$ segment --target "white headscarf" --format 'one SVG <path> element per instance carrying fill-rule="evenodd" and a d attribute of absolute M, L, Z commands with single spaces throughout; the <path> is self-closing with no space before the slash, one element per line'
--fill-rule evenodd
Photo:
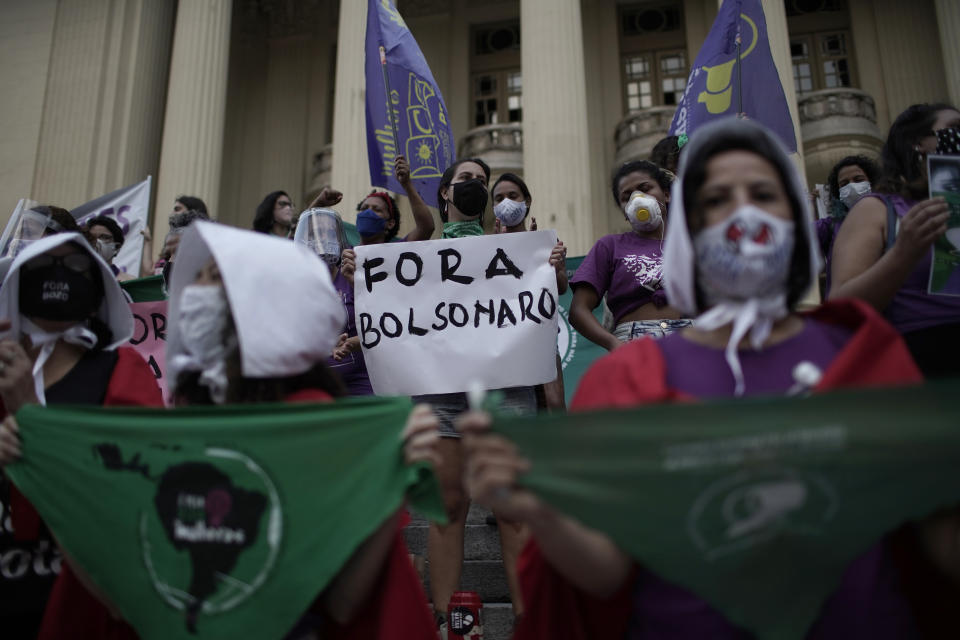
<path fill-rule="evenodd" d="M 79 323 L 61 332 L 50 333 L 42 330 L 19 313 L 20 269 L 29 260 L 63 244 L 72 243 L 90 255 L 99 270 L 103 283 L 104 296 L 96 315 L 110 328 L 113 340 L 104 350 L 113 350 L 129 341 L 133 333 L 133 317 L 127 300 L 108 264 L 96 253 L 81 234 L 74 232 L 56 234 L 33 242 L 17 255 L 10 266 L 0 289 L 0 318 L 8 318 L 13 326 L 5 336 L 17 340 L 22 335 L 29 335 L 34 346 L 40 346 L 41 350 L 34 364 L 33 373 L 36 394 L 39 402 L 45 404 L 43 365 L 49 357 L 59 339 L 88 348 L 95 346 L 97 337 L 83 323 Z"/>
<path fill-rule="evenodd" d="M 239 342 L 242 375 L 246 377 L 287 377 L 305 372 L 330 355 L 344 326 L 345 313 L 341 299 L 332 284 L 328 267 L 318 256 L 303 245 L 269 235 L 198 220 L 188 227 L 181 240 L 170 278 L 166 355 L 169 377 L 175 384 L 180 372 L 189 369 L 187 354 L 181 340 L 178 326 L 179 304 L 184 288 L 194 283 L 199 271 L 212 258 L 219 269 Z"/>
<path fill-rule="evenodd" d="M 670 305 L 689 316 L 697 313 L 695 281 L 695 252 L 686 219 L 683 191 L 687 168 L 715 136 L 732 134 L 746 142 L 740 149 L 750 151 L 760 148 L 750 146 L 751 142 L 767 142 L 774 151 L 773 158 L 761 153 L 763 157 L 776 166 L 781 174 L 787 177 L 786 189 L 792 201 L 799 203 L 800 211 L 794 211 L 796 233 L 805 233 L 810 254 L 810 286 L 817 282 L 822 263 L 807 195 L 800 175 L 776 135 L 758 123 L 732 117 L 718 120 L 699 128 L 684 147 L 679 169 L 679 176 L 672 186 L 670 206 L 670 222 L 666 235 L 663 260 L 664 285 Z M 737 353 L 738 344 L 748 332 L 751 345 L 758 350 L 768 336 L 775 321 L 787 316 L 787 291 L 776 294 L 739 301 L 722 301 L 699 315 L 694 322 L 700 329 L 709 330 L 733 323 L 733 329 L 726 350 L 726 358 L 736 381 L 736 395 L 744 393 L 742 370 Z"/>

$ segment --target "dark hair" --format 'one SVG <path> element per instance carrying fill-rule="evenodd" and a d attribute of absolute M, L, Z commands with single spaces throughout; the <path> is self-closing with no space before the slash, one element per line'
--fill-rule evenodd
<path fill-rule="evenodd" d="M 443 189 L 448 188 L 451 184 L 459 167 L 464 163 L 471 162 L 480 166 L 484 173 L 488 183 L 490 176 L 490 168 L 484 161 L 478 158 L 464 158 L 457 161 L 445 170 L 438 187 L 437 198 L 440 217 L 443 222 L 448 222 L 447 203 L 442 194 Z"/>
<path fill-rule="evenodd" d="M 274 216 L 274 209 L 276 202 L 280 196 L 284 196 L 291 197 L 284 191 L 279 190 L 269 193 L 257 207 L 253 223 L 253 230 L 263 233 L 270 233 L 273 227 L 275 221 Z"/>
<path fill-rule="evenodd" d="M 32 208 L 31 210 L 48 216 L 62 228 L 60 232 L 82 232 L 76 220 L 70 212 L 63 208 L 52 205 L 40 205 Z M 44 232 L 44 236 L 48 235 L 52 235 L 59 232 L 48 227 Z"/>
<path fill-rule="evenodd" d="M 675 173 L 679 162 L 680 150 L 678 136 L 667 136 L 659 141 L 653 148 L 650 155 L 650 161 L 662 168 Z"/>
<path fill-rule="evenodd" d="M 620 208 L 619 191 L 619 183 L 626 176 L 635 172 L 641 172 L 646 174 L 656 181 L 662 190 L 668 194 L 670 190 L 673 179 L 672 175 L 654 163 L 647 160 L 630 161 L 620 166 L 614 174 L 611 182 L 611 186 L 615 204 Z"/>
<path fill-rule="evenodd" d="M 928 190 L 926 173 L 922 157 L 915 147 L 922 138 L 933 135 L 933 127 L 939 111 L 957 109 L 951 105 L 942 103 L 912 105 L 899 115 L 891 126 L 881 153 L 881 175 L 876 190 L 885 193 L 902 195 L 914 199 L 927 198 Z"/>
<path fill-rule="evenodd" d="M 115 242 L 119 245 L 123 245 L 124 239 L 122 230 L 115 220 L 105 216 L 98 216 L 89 220 L 86 224 L 86 231 L 88 235 L 93 226 L 102 226 L 107 228 L 113 237 Z"/>
<path fill-rule="evenodd" d="M 358 212 L 364 210 L 363 203 L 369 197 L 374 196 L 385 199 L 390 217 L 395 223 L 392 229 L 386 229 L 385 233 L 384 242 L 389 242 L 397 235 L 400 225 L 400 213 L 396 199 L 387 192 L 374 189 L 362 200 L 358 203 L 356 209 Z"/>
<path fill-rule="evenodd" d="M 532 197 L 528 188 L 523 179 L 515 174 L 507 172 L 501 175 L 498 178 L 490 189 L 490 194 L 491 202 L 493 199 L 493 194 L 497 186 L 502 182 L 510 182 L 516 184 L 520 190 L 528 204 L 527 215 L 529 215 Z"/>
<path fill-rule="evenodd" d="M 696 206 L 696 194 L 707 178 L 707 165 L 710 159 L 724 152 L 742 150 L 757 154 L 774 166 L 782 182 L 790 204 L 795 224 L 794 246 L 787 283 L 787 306 L 791 309 L 798 303 L 811 284 L 810 246 L 805 227 L 809 222 L 804 215 L 804 194 L 796 192 L 792 165 L 770 132 L 759 125 L 747 121 L 739 120 L 730 122 L 724 127 L 712 127 L 708 137 L 699 136 L 691 142 L 696 146 L 686 154 L 681 173 L 683 184 L 682 198 L 689 232 L 692 238 L 703 228 L 705 220 Z M 705 306 L 703 294 L 698 285 L 696 289 L 697 307 L 702 310 Z"/>
<path fill-rule="evenodd" d="M 868 180 L 872 186 L 876 184 L 880 171 L 879 167 L 874 161 L 867 157 L 862 155 L 854 155 L 845 157 L 836 164 L 831 171 L 828 178 L 828 187 L 831 197 L 835 199 L 839 199 L 839 172 L 846 167 L 855 166 L 861 169 L 866 175 Z"/>
<path fill-rule="evenodd" d="M 185 206 L 189 210 L 193 210 L 201 213 L 205 215 L 205 219 L 209 219 L 209 214 L 206 206 L 202 199 L 192 196 L 180 195 L 175 200 L 175 202 L 179 202 Z"/>
<path fill-rule="evenodd" d="M 196 220 L 210 220 L 207 214 L 199 211 L 190 209 L 176 214 L 171 215 L 168 221 L 169 227 L 172 230 L 186 227 Z"/>

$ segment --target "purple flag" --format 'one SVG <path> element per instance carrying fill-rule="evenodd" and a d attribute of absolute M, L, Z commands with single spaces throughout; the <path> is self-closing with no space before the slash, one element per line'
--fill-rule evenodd
<path fill-rule="evenodd" d="M 431 206 L 437 206 L 436 194 L 443 171 L 455 161 L 454 143 L 447 110 L 440 91 L 418 45 L 391 0 L 369 0 L 366 33 L 366 113 L 368 157 L 372 184 L 398 193 L 404 190 L 394 176 L 394 162 L 397 155 L 405 156 L 410 166 L 411 178 L 422 198 Z M 389 84 L 390 98 L 388 102 L 385 84 Z"/>
<path fill-rule="evenodd" d="M 714 119 L 737 114 L 742 101 L 742 112 L 749 118 L 763 124 L 775 132 L 790 151 L 796 151 L 797 145 L 794 129 L 785 95 L 770 51 L 767 28 L 760 0 L 725 0 L 711 29 L 692 67 L 684 94 L 679 104 L 670 129 L 670 135 L 689 136 L 701 125 Z M 737 68 L 737 38 L 741 41 L 740 69 Z"/>

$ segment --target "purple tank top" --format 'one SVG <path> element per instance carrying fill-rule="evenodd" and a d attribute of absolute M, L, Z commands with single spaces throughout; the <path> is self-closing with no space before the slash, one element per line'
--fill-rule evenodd
<path fill-rule="evenodd" d="M 896 593 L 896 577 L 886 568 L 889 562 L 881 544 L 877 544 L 848 567 L 840 587 L 830 600 L 832 606 L 825 610 L 810 637 L 819 640 L 836 640 L 852 637 L 848 632 L 852 627 L 870 631 L 866 637 L 885 640 L 902 637 L 900 633 L 909 622 L 906 604 Z M 753 637 L 749 633 L 732 625 L 722 614 L 696 595 L 642 569 L 634 587 L 634 601 L 627 639 L 632 640 L 667 640 L 691 638 L 706 638 L 722 640 L 745 640 Z M 806 318 L 800 334 L 758 352 L 750 349 L 739 351 L 747 395 L 781 394 L 794 387 L 793 369 L 798 363 L 806 361 L 825 371 L 852 336 L 851 330 Z M 668 387 L 699 397 L 733 397 L 735 382 L 722 350 L 693 343 L 678 332 L 660 339 L 657 343 L 664 357 Z M 874 619 L 864 613 L 880 606 L 890 614 Z M 895 616 L 899 624 L 887 625 Z M 843 606 L 857 603 L 862 606 Z"/>
<path fill-rule="evenodd" d="M 851 336 L 851 330 L 805 318 L 803 328 L 800 333 L 780 343 L 758 351 L 750 349 L 740 350 L 739 356 L 744 378 L 746 394 L 783 394 L 796 384 L 793 375 L 794 366 L 802 362 L 809 362 L 824 372 Z M 699 398 L 734 396 L 735 381 L 722 349 L 697 344 L 684 337 L 680 331 L 661 339 L 658 343 L 666 363 L 667 386 Z"/>
<path fill-rule="evenodd" d="M 352 396 L 373 395 L 373 391 L 368 376 L 362 351 L 358 350 L 350 353 L 341 361 L 337 361 L 330 357 L 327 361 L 327 366 L 339 376 L 347 388 L 348 394 Z M 354 295 L 353 286 L 339 271 L 333 281 L 334 287 L 340 295 L 346 312 L 346 323 L 343 330 L 350 338 L 357 335 L 354 310 Z"/>
<path fill-rule="evenodd" d="M 891 302 L 884 311 L 884 315 L 897 330 L 903 334 L 940 325 L 960 322 L 960 296 L 931 295 L 927 293 L 932 259 L 932 247 L 917 264 Z M 892 203 L 898 218 L 902 218 L 917 202 L 898 195 L 882 194 L 869 194 L 864 197 L 874 197 Z"/>

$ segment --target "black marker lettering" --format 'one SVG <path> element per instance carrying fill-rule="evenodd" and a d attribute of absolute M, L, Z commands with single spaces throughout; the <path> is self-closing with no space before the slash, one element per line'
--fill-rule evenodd
<path fill-rule="evenodd" d="M 542 291 L 539 300 L 538 308 L 543 319 L 551 319 L 556 311 L 556 301 L 553 296 L 547 288 L 542 288 Z M 547 300 L 549 300 L 549 311 L 546 305 Z"/>
<path fill-rule="evenodd" d="M 489 317 L 489 324 L 493 324 L 494 320 L 494 304 L 492 298 L 486 307 L 478 299 L 475 303 L 475 307 L 474 326 L 475 328 L 479 327 L 481 314 L 487 314 Z"/>
<path fill-rule="evenodd" d="M 142 337 L 137 338 L 138 333 L 135 326 L 134 334 L 130 341 L 134 345 L 138 345 L 144 341 L 148 337 L 149 333 L 148 327 L 145 319 L 139 315 L 135 314 L 133 316 L 135 325 L 140 325 L 142 328 Z"/>
<path fill-rule="evenodd" d="M 414 325 L 414 311 L 412 306 L 409 311 L 409 317 L 407 329 L 410 335 L 422 336 L 427 334 L 429 330 L 418 327 Z"/>
<path fill-rule="evenodd" d="M 521 321 L 525 321 L 528 317 L 533 321 L 538 324 L 542 321 L 532 312 L 532 308 L 534 301 L 534 297 L 532 293 L 528 291 L 522 291 L 518 296 L 521 314 Z"/>
<path fill-rule="evenodd" d="M 458 303 L 451 303 L 449 306 L 450 310 L 449 315 L 450 322 L 457 327 L 464 327 L 469 321 L 469 314 L 466 308 L 462 305 Z M 463 320 L 459 321 L 456 318 L 456 313 L 458 309 Z"/>
<path fill-rule="evenodd" d="M 374 258 L 364 260 L 363 266 L 364 274 L 364 279 L 368 293 L 373 291 L 372 290 L 373 283 L 386 280 L 389 275 L 385 272 L 373 273 L 373 269 L 383 264 L 385 260 L 381 257 L 376 257 Z"/>
<path fill-rule="evenodd" d="M 380 326 L 381 330 L 386 337 L 393 338 L 399 337 L 402 333 L 402 323 L 397 317 L 397 316 L 389 312 L 385 312 L 381 317 L 380 322 Z M 386 321 L 388 318 L 394 323 L 394 331 L 387 330 Z"/>
<path fill-rule="evenodd" d="M 160 313 L 152 313 L 151 316 L 155 338 L 161 340 L 166 340 L 165 332 L 166 318 L 164 314 Z"/>
<path fill-rule="evenodd" d="M 441 314 L 441 311 L 446 304 L 447 303 L 441 302 L 435 307 L 435 315 L 438 319 L 442 321 L 442 324 L 438 326 L 435 322 L 431 325 L 434 330 L 439 331 L 443 330 L 448 326 L 448 322 L 446 317 Z"/>
<path fill-rule="evenodd" d="M 501 299 L 497 322 L 498 328 L 502 328 L 506 326 L 505 321 L 508 317 L 511 325 L 516 326 L 517 322 L 515 315 L 506 300 Z"/>
<path fill-rule="evenodd" d="M 372 327 L 372 317 L 367 313 L 359 313 L 360 323 L 360 332 L 362 343 L 365 348 L 373 348 L 380 342 L 381 336 L 380 332 L 376 329 Z M 369 333 L 375 334 L 375 339 L 371 342 L 367 343 L 367 334 Z"/>
<path fill-rule="evenodd" d="M 455 275 L 455 272 L 460 265 L 462 260 L 460 253 L 454 249 L 451 248 L 438 251 L 438 254 L 441 258 L 441 282 L 449 280 L 463 284 L 469 284 L 475 279 L 471 276 L 463 276 Z M 451 255 L 456 257 L 456 261 L 452 266 L 449 264 Z"/>
<path fill-rule="evenodd" d="M 490 279 L 495 276 L 506 275 L 511 275 L 520 280 L 523 274 L 510 259 L 506 254 L 502 248 L 498 248 L 495 255 L 487 267 L 485 274 L 486 279 Z M 499 268 L 496 266 L 499 261 L 503 266 Z"/>
<path fill-rule="evenodd" d="M 423 269 L 423 261 L 416 253 L 410 252 L 404 252 L 399 255 L 396 267 L 396 276 L 398 281 L 405 286 L 413 286 L 418 282 L 422 275 Z M 414 263 L 416 267 L 416 275 L 412 278 L 405 277 L 403 273 L 403 266 L 406 260 Z"/>

